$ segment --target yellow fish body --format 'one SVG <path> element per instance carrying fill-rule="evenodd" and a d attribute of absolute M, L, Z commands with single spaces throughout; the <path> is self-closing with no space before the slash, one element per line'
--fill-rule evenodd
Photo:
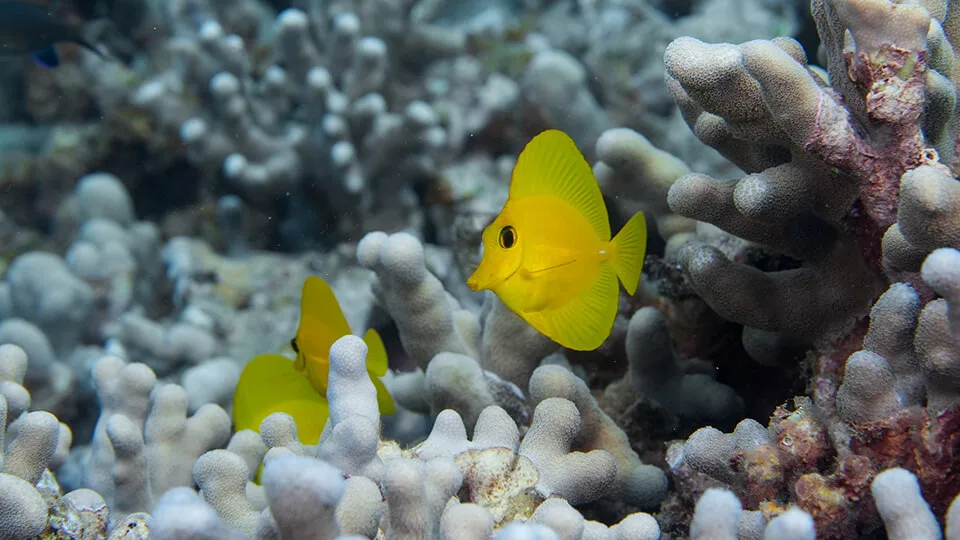
<path fill-rule="evenodd" d="M 266 354 L 258 356 L 248 362 L 241 375 L 234 395 L 233 418 L 236 431 L 248 429 L 258 432 L 263 419 L 275 412 L 285 412 L 296 420 L 300 442 L 315 445 L 330 413 L 325 398 L 329 368 L 329 351 L 334 341 L 352 332 L 333 291 L 324 280 L 316 276 L 309 276 L 304 282 L 301 299 L 300 321 L 296 336 L 291 341 L 291 346 L 296 354 L 296 359 L 292 360 L 280 354 Z M 368 347 L 367 368 L 377 392 L 378 403 L 381 414 L 387 415 L 395 413 L 395 404 L 380 379 L 386 373 L 388 365 L 386 350 L 378 333 L 370 328 L 363 338 Z"/>
<path fill-rule="evenodd" d="M 282 412 L 290 415 L 296 421 L 299 440 L 306 444 L 316 444 L 329 414 L 328 404 L 323 394 L 318 393 L 307 379 L 293 368 L 293 360 L 279 354 L 262 354 L 249 361 L 241 374 L 234 396 L 232 416 L 236 432 L 246 429 L 259 432 L 261 424 L 266 417 L 276 412 Z"/>
<path fill-rule="evenodd" d="M 472 291 L 491 290 L 512 310 L 533 327 L 559 344 L 572 350 L 593 350 L 600 346 L 610 334 L 618 310 L 620 281 L 631 295 L 636 292 L 645 254 L 647 233 L 644 215 L 638 211 L 612 240 L 605 202 L 591 168 L 570 137 L 558 130 L 547 130 L 534 137 L 521 153 L 513 171 L 508 199 L 498 217 L 483 231 L 483 259 L 466 282 Z"/>

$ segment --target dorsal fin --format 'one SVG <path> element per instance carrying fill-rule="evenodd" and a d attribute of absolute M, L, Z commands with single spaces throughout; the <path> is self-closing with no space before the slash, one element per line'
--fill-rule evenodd
<path fill-rule="evenodd" d="M 308 276 L 304 283 L 302 291 L 300 321 L 296 337 L 296 343 L 301 352 L 308 357 L 317 356 L 328 358 L 330 348 L 335 341 L 343 336 L 352 333 L 349 325 L 330 286 L 321 278 L 317 276 Z"/>
<path fill-rule="evenodd" d="M 534 137 L 522 151 L 513 172 L 509 196 L 513 199 L 536 196 L 553 196 L 571 205 L 586 219 L 601 241 L 609 241 L 611 237 L 607 211 L 603 200 L 601 191 L 590 166 L 571 138 L 560 130 L 547 130 Z"/>
<path fill-rule="evenodd" d="M 368 348 L 367 361 L 367 368 L 370 373 L 377 377 L 381 377 L 386 374 L 388 367 L 388 358 L 386 350 L 382 340 L 378 332 L 374 328 L 369 328 L 363 338 Z"/>

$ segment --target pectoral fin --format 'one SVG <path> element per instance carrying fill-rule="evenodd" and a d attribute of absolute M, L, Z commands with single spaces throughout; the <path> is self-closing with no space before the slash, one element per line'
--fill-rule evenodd
<path fill-rule="evenodd" d="M 565 248 L 542 244 L 524 253 L 524 259 L 521 267 L 523 271 L 530 275 L 540 274 L 575 263 L 578 260 L 575 252 Z"/>
<path fill-rule="evenodd" d="M 617 313 L 619 301 L 619 285 L 615 271 L 609 263 L 602 263 L 594 281 L 578 295 L 560 307 L 546 308 L 538 312 L 523 314 L 526 321 L 539 331 L 561 345 L 569 349 L 582 351 L 595 349 L 601 345 L 610 334 Z"/>

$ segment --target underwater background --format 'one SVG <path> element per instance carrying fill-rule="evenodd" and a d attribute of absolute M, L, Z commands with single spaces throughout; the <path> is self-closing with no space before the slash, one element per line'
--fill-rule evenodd
<path fill-rule="evenodd" d="M 0 0 L 0 539 L 564 539 L 960 539 L 960 1 L 928 0 Z"/>

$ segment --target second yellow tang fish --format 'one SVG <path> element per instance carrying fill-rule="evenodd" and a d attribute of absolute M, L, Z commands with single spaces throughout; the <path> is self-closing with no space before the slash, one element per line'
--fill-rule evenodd
<path fill-rule="evenodd" d="M 498 216 L 482 234 L 483 258 L 467 282 L 472 291 L 491 290 L 513 311 L 540 332 L 566 348 L 576 350 L 594 350 L 604 342 L 612 330 L 619 304 L 619 280 L 631 296 L 637 290 L 648 237 L 643 213 L 637 212 L 612 240 L 606 207 L 591 168 L 570 137 L 558 130 L 547 130 L 534 137 L 520 154 L 512 175 L 508 199 Z"/>
<path fill-rule="evenodd" d="M 330 348 L 337 339 L 352 332 L 332 289 L 324 280 L 316 276 L 308 276 L 303 285 L 299 326 L 296 335 L 290 342 L 296 356 L 295 361 L 280 354 L 262 354 L 250 360 L 242 372 L 234 395 L 233 416 L 236 431 L 248 429 L 258 432 L 263 419 L 276 412 L 288 413 L 296 421 L 299 439 L 303 444 L 316 444 L 329 414 L 326 398 Z M 363 336 L 368 348 L 367 363 L 368 372 L 376 389 L 380 413 L 388 415 L 395 413 L 395 405 L 380 378 L 387 373 L 388 363 L 386 351 L 377 331 L 371 329 Z"/>

